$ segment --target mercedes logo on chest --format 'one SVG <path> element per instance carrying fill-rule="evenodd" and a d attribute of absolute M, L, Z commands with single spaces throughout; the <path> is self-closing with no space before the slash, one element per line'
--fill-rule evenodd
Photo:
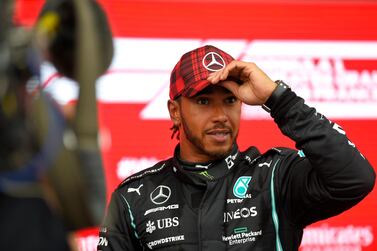
<path fill-rule="evenodd" d="M 165 203 L 170 197 L 171 193 L 171 189 L 168 186 L 160 185 L 153 190 L 150 195 L 150 198 L 153 203 L 158 205 L 161 204 Z"/>
<path fill-rule="evenodd" d="M 202 63 L 205 68 L 209 71 L 214 71 L 212 72 L 218 71 L 224 68 L 225 66 L 226 65 L 224 60 L 218 53 L 214 52 L 208 52 L 203 58 Z"/>

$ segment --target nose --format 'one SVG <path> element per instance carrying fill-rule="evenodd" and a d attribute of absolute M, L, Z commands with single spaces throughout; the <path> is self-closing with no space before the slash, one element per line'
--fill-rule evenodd
<path fill-rule="evenodd" d="M 218 123 L 219 122 L 224 123 L 228 121 L 228 117 L 227 115 L 224 107 L 220 105 L 218 105 L 213 108 L 214 110 L 213 115 L 213 119 L 212 119 L 214 123 Z"/>

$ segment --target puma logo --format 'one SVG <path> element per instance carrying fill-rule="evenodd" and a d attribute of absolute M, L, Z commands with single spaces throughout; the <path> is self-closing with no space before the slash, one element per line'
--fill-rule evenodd
<path fill-rule="evenodd" d="M 127 192 L 129 193 L 132 192 L 137 192 L 138 195 L 140 195 L 140 188 L 144 185 L 142 184 L 137 188 L 128 188 Z"/>
<path fill-rule="evenodd" d="M 265 166 L 270 167 L 270 166 L 272 162 L 272 160 L 269 162 L 260 163 L 258 166 L 261 167 Z"/>

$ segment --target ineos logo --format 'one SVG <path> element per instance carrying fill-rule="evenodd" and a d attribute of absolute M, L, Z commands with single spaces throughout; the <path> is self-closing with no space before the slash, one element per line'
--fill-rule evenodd
<path fill-rule="evenodd" d="M 150 197 L 150 198 L 153 203 L 158 205 L 161 204 L 165 203 L 170 197 L 171 193 L 171 189 L 169 187 L 162 185 L 160 185 L 151 192 Z"/>
<path fill-rule="evenodd" d="M 218 53 L 214 52 L 208 52 L 204 57 L 202 61 L 203 66 L 209 71 L 214 71 L 212 72 L 218 71 L 224 68 L 225 66 L 225 62 L 224 60 Z"/>

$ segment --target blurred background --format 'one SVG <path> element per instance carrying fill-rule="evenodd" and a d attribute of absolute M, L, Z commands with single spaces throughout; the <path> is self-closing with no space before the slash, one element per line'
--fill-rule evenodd
<path fill-rule="evenodd" d="M 99 0 L 107 16 L 114 39 L 114 56 L 109 69 L 96 82 L 100 146 L 105 174 L 107 197 L 123 179 L 136 172 L 170 156 L 178 141 L 170 140 L 170 123 L 166 106 L 170 72 L 183 53 L 205 44 L 212 44 L 228 52 L 239 60 L 254 61 L 274 79 L 282 79 L 311 105 L 344 128 L 349 137 L 377 169 L 377 2 L 362 0 L 284 0 L 178 0 L 174 1 L 154 0 Z M 352 209 L 334 218 L 311 225 L 305 231 L 300 251 L 368 251 L 377 250 L 377 216 L 377 194 L 375 189 L 366 199 Z M 244 107 L 239 138 L 239 146 L 243 150 L 250 145 L 255 145 L 263 152 L 273 146 L 294 146 L 293 142 L 281 135 L 276 126 L 264 111 L 258 107 Z M 77 83 L 59 75 L 51 64 L 43 63 L 41 69 L 41 87 L 61 105 L 68 117 L 79 96 Z M 45 1 L 39 0 L 15 0 L 14 21 L 23 26 L 32 28 Z M 75 239 L 78 249 L 82 251 L 94 251 L 98 242 L 97 228 L 86 228 L 76 232 Z"/>

